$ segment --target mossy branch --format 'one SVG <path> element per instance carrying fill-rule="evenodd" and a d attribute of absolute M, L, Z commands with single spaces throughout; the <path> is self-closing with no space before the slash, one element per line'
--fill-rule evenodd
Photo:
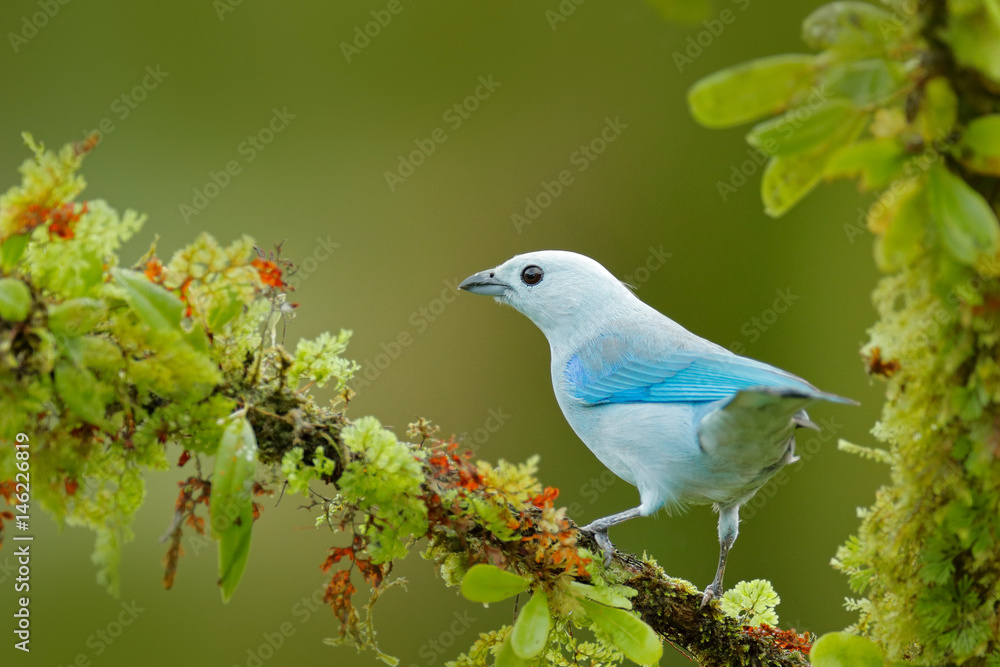
<path fill-rule="evenodd" d="M 631 603 L 641 618 L 669 643 L 691 655 L 699 664 L 707 667 L 752 666 L 785 667 L 810 665 L 807 657 L 809 636 L 800 636 L 795 630 L 782 631 L 775 628 L 756 629 L 744 626 L 721 612 L 714 601 L 710 608 L 701 609 L 702 594 L 689 582 L 668 576 L 659 566 L 639 559 L 632 555 L 619 553 L 612 563 L 610 577 L 638 591 Z M 596 548 L 588 534 L 580 532 L 581 540 L 588 548 Z"/>
<path fill-rule="evenodd" d="M 348 458 L 343 469 L 354 475 L 361 467 L 373 478 L 382 474 L 373 468 L 372 435 L 391 439 L 393 454 L 383 447 L 377 458 L 384 471 L 392 458 L 416 451 L 422 478 L 418 488 L 408 492 L 417 512 L 426 514 L 425 532 L 404 535 L 383 519 L 402 515 L 400 509 L 410 501 L 395 488 L 390 506 L 376 506 L 356 494 L 356 480 L 346 485 L 339 471 L 324 480 L 339 491 L 336 510 L 341 518 L 336 528 L 356 531 L 348 548 L 332 548 L 334 563 L 346 558 L 356 563 L 373 560 L 362 567 L 362 574 L 378 590 L 391 559 L 381 559 L 384 553 L 402 553 L 389 544 L 389 534 L 402 545 L 424 537 L 430 541 L 424 556 L 436 561 L 446 582 L 454 585 L 472 565 L 486 562 L 526 577 L 536 587 L 550 592 L 564 590 L 569 581 L 606 586 L 624 586 L 636 591 L 630 603 L 641 619 L 677 650 L 708 666 L 807 666 L 811 636 L 769 627 L 750 628 L 725 615 L 716 603 L 701 609 L 702 593 L 689 582 L 668 576 L 655 562 L 619 551 L 606 570 L 589 556 L 600 551 L 590 534 L 582 531 L 553 504 L 558 492 L 534 480 L 534 461 L 516 467 L 501 461 L 497 467 L 471 460 L 460 452 L 456 442 L 434 438 L 435 428 L 423 421 L 411 426 L 409 434 L 421 444 L 398 443 L 384 431 L 369 424 L 365 440 L 358 443 L 356 434 L 341 435 L 339 422 L 311 425 L 344 448 Z M 353 610 L 343 612 L 344 634 L 360 645 L 374 644 L 370 630 Z M 330 597 L 348 608 L 353 587 L 335 575 Z M 284 421 L 277 415 L 265 415 L 266 419 Z M 313 468 L 324 465 L 314 460 Z"/>

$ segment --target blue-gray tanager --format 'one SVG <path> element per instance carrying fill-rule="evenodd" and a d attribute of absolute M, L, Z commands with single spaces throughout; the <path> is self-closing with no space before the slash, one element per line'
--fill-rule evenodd
<path fill-rule="evenodd" d="M 813 399 L 851 404 L 855 401 L 824 392 L 793 374 L 731 352 L 693 334 L 638 299 L 629 288 L 597 262 L 579 254 L 562 251 L 541 251 L 518 255 L 495 268 L 472 275 L 459 285 L 462 290 L 489 296 L 522 312 L 540 328 L 550 344 L 552 380 L 556 399 L 571 427 L 601 462 L 621 478 L 639 488 L 640 506 L 596 520 L 581 529 L 592 534 L 609 562 L 615 550 L 607 535 L 608 528 L 634 517 L 650 515 L 662 507 L 679 508 L 689 504 L 712 504 L 719 514 L 720 557 L 715 579 L 705 590 L 702 606 L 721 594 L 727 554 L 738 534 L 739 510 L 781 467 L 796 460 L 794 434 L 796 427 L 816 428 L 802 408 Z"/>

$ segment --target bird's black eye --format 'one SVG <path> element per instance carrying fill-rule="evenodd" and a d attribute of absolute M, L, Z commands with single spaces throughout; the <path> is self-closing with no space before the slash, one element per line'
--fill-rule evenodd
<path fill-rule="evenodd" d="M 528 285 L 536 285 L 542 280 L 544 273 L 542 269 L 535 265 L 531 265 L 522 270 L 521 278 L 524 283 Z"/>

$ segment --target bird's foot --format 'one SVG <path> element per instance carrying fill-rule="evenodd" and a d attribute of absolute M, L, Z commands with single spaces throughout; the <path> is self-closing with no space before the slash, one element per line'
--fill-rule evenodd
<path fill-rule="evenodd" d="M 721 597 L 722 592 L 721 587 L 714 582 L 706 587 L 699 609 L 704 609 L 714 599 Z"/>
<path fill-rule="evenodd" d="M 605 567 L 609 567 L 616 551 L 608 536 L 607 529 L 596 528 L 593 523 L 578 529 L 587 532 L 591 534 L 598 545 L 602 549 L 604 556 L 604 563 Z"/>

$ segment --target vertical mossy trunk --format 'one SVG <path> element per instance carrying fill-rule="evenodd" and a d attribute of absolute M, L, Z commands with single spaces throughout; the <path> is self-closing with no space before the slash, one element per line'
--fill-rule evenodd
<path fill-rule="evenodd" d="M 871 373 L 885 377 L 888 398 L 873 434 L 890 447 L 892 482 L 880 489 L 872 506 L 862 511 L 859 532 L 838 552 L 837 564 L 850 574 L 852 587 L 861 594 L 859 628 L 883 643 L 893 658 L 907 657 L 919 664 L 1000 664 L 1000 353 L 1000 266 L 995 255 L 977 255 L 972 263 L 956 261 L 955 252 L 948 252 L 948 231 L 964 228 L 974 216 L 963 206 L 932 200 L 921 203 L 932 225 L 924 231 L 924 253 L 915 253 L 896 272 L 882 279 L 873 296 L 879 318 L 863 351 Z M 974 160 L 974 153 L 985 154 L 992 148 L 970 138 L 970 128 L 993 122 L 1000 107 L 999 87 L 988 70 L 1000 67 L 1000 38 L 996 31 L 1000 9 L 995 3 L 926 2 L 916 17 L 929 47 L 923 57 L 931 75 L 943 76 L 957 96 L 957 119 L 946 137 L 945 153 L 934 157 L 996 211 L 999 200 L 996 167 Z M 958 127 L 965 130 L 965 141 L 956 141 Z M 977 63 L 977 55 L 990 61 Z"/>
<path fill-rule="evenodd" d="M 861 613 L 859 627 L 881 641 L 895 657 L 908 656 L 923 664 L 963 663 L 1000 652 L 997 633 L 1000 568 L 1000 442 L 997 431 L 1000 373 L 997 363 L 998 326 L 995 279 L 972 276 L 950 289 L 943 289 L 933 263 L 924 260 L 882 280 L 874 296 L 880 317 L 865 351 L 873 371 L 888 376 L 887 403 L 873 433 L 891 448 L 892 482 L 879 490 L 874 504 L 863 512 L 858 534 L 838 552 L 838 564 L 850 574 L 852 587 L 867 598 L 857 603 Z"/>

